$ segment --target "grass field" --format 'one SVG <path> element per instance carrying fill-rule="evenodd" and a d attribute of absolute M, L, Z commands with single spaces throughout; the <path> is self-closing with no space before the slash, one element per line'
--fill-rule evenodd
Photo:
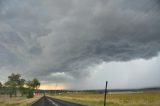
<path fill-rule="evenodd" d="M 129 93 L 123 92 L 125 93 L 121 93 L 107 94 L 107 106 L 160 106 L 160 92 L 139 92 L 135 93 L 127 92 Z M 66 93 L 54 95 L 48 95 L 55 98 L 57 98 L 65 100 L 79 103 L 84 104 L 90 106 L 103 106 L 103 102 L 104 94 L 98 93 L 90 93 L 83 92 L 79 93 Z M 29 99 L 22 97 L 17 97 L 9 98 L 9 96 L 3 96 L 1 94 L 0 99 L 0 106 L 26 106 L 40 98 L 41 97 L 37 97 L 30 99 Z"/>
<path fill-rule="evenodd" d="M 160 92 L 139 92 L 135 93 L 121 93 L 107 94 L 107 106 L 160 106 Z M 96 93 L 63 93 L 65 94 L 55 95 L 49 95 L 52 97 L 57 98 L 74 102 L 76 102 L 90 106 L 103 106 L 103 102 L 104 94 Z"/>
<path fill-rule="evenodd" d="M 37 101 L 35 100 L 39 99 L 39 97 L 31 98 L 33 99 L 28 99 L 24 97 L 15 97 L 9 98 L 9 96 L 7 95 L 0 95 L 0 106 L 26 106 L 33 102 L 33 101 Z"/>

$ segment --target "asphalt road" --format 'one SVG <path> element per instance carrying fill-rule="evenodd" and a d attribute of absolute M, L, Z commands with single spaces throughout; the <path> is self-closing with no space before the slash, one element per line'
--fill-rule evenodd
<path fill-rule="evenodd" d="M 84 105 L 83 105 L 75 103 L 70 102 L 57 99 L 52 98 L 45 96 L 43 96 L 43 97 L 39 99 L 39 100 L 35 102 L 30 105 L 27 106 L 86 106 Z"/>

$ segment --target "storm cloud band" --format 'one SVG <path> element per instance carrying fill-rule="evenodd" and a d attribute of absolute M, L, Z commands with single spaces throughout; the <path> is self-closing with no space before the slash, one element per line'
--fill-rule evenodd
<path fill-rule="evenodd" d="M 159 12 L 160 8 L 160 2 L 157 0 L 86 0 L 77 1 L 79 0 L 30 0 L 1 0 L 0 5 L 0 69 L 10 72 L 17 72 L 24 73 L 28 77 L 32 77 L 36 76 L 44 80 L 48 75 L 48 80 L 54 79 L 58 81 L 65 80 L 71 80 L 83 77 L 88 77 L 90 73 L 87 69 L 93 65 L 98 64 L 104 61 L 106 62 L 117 61 L 128 61 L 141 58 L 145 59 L 149 59 L 157 55 L 160 50 L 160 16 Z"/>

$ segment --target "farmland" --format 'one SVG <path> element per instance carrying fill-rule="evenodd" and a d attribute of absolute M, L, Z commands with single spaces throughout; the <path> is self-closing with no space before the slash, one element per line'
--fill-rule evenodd
<path fill-rule="evenodd" d="M 147 91 L 145 92 L 119 92 L 111 93 L 107 94 L 107 106 L 160 106 L 160 91 Z M 103 93 L 87 92 L 65 92 L 67 93 L 53 94 L 48 94 L 48 96 L 55 98 L 56 98 L 73 102 L 84 104 L 90 106 L 103 106 L 104 96 L 104 94 Z M 36 97 L 29 99 L 28 99 L 25 97 L 15 97 L 9 98 L 9 96 L 7 95 L 1 95 L 0 98 L 0 106 L 26 106 L 34 101 L 38 100 L 41 97 Z"/>
<path fill-rule="evenodd" d="M 160 106 L 160 93 L 159 91 L 155 91 L 151 92 L 151 91 L 149 92 L 132 92 L 114 93 L 109 93 L 107 96 L 107 106 Z M 90 106 L 103 106 L 103 102 L 104 94 L 100 93 L 94 93 L 78 92 L 76 93 L 65 93 L 54 95 L 49 95 L 52 97 L 69 101 L 76 102 Z"/>

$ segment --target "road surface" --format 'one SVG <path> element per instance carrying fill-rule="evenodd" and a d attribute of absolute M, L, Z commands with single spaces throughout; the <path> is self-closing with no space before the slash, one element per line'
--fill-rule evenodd
<path fill-rule="evenodd" d="M 52 98 L 45 96 L 44 96 L 37 101 L 27 106 L 86 106 L 84 105 L 83 105 L 75 103 L 70 102 L 57 99 Z"/>

